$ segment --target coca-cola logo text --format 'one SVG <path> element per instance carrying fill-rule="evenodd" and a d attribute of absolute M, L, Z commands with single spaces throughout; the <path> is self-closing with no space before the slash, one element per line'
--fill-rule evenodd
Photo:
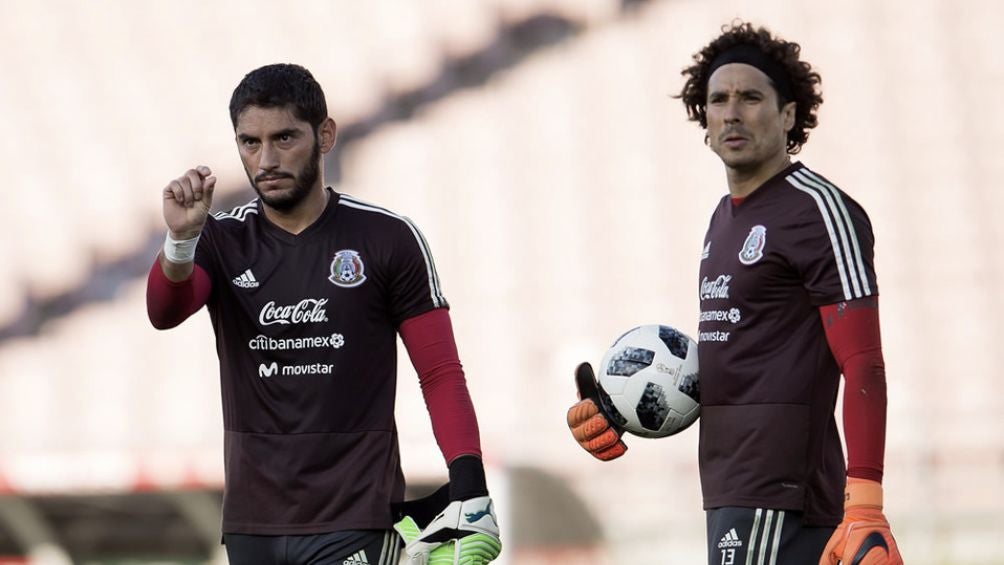
<path fill-rule="evenodd" d="M 714 281 L 709 281 L 707 277 L 704 277 L 700 285 L 700 296 L 701 300 L 718 299 L 729 299 L 729 285 L 732 275 L 719 275 Z"/>
<path fill-rule="evenodd" d="M 259 321 L 262 326 L 277 324 L 293 324 L 327 322 L 328 318 L 323 307 L 329 299 L 316 299 L 306 298 L 294 305 L 277 306 L 274 301 L 269 301 L 262 309 L 259 316 Z"/>

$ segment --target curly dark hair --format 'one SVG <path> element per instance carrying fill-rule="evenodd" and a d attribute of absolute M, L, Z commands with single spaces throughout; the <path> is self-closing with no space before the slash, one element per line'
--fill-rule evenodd
<path fill-rule="evenodd" d="M 801 47 L 798 43 L 790 42 L 774 36 L 764 27 L 755 28 L 748 22 L 735 21 L 728 25 L 724 25 L 719 36 L 693 56 L 694 64 L 684 69 L 682 73 L 687 79 L 679 95 L 687 109 L 689 120 L 699 122 L 702 128 L 707 128 L 706 103 L 710 66 L 717 56 L 736 45 L 745 44 L 753 46 L 781 65 L 787 73 L 796 105 L 795 123 L 787 135 L 787 151 L 791 154 L 797 154 L 808 138 L 809 130 L 817 126 L 816 110 L 823 100 L 819 88 L 821 81 L 820 75 L 812 69 L 810 64 L 799 60 Z M 779 107 L 792 100 L 786 100 L 778 93 Z"/>

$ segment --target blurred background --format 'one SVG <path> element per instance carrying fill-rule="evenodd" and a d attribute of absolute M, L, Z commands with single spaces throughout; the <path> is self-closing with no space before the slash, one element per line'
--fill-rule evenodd
<path fill-rule="evenodd" d="M 158 333 L 146 321 L 145 275 L 164 236 L 159 193 L 166 183 L 197 163 L 211 166 L 219 177 L 215 208 L 223 211 L 253 198 L 236 153 L 226 104 L 243 74 L 266 63 L 295 61 L 311 70 L 325 89 L 331 114 L 340 125 L 339 145 L 326 161 L 327 181 L 342 191 L 410 216 L 423 229 L 436 257 L 475 405 L 506 546 L 500 563 L 701 564 L 706 558 L 696 457 L 697 427 L 663 440 L 628 439 L 631 449 L 623 459 L 602 465 L 581 451 L 568 436 L 563 414 L 575 397 L 572 370 L 582 360 L 598 361 L 615 336 L 636 325 L 661 322 L 696 333 L 698 258 L 710 213 L 726 189 L 723 169 L 674 95 L 691 56 L 737 16 L 802 44 L 803 54 L 824 76 L 820 125 L 799 157 L 863 203 L 874 224 L 889 397 L 886 473 L 886 511 L 908 564 L 1004 564 L 1004 399 L 1001 393 L 1004 230 L 993 201 L 1001 190 L 1003 114 L 993 109 L 1004 94 L 1004 60 L 996 46 L 1004 5 L 994 0 L 781 1 L 691 0 L 357 0 L 297 1 L 98 0 L 79 2 L 1 0 L 0 155 L 8 178 L 0 218 L 0 563 L 224 563 L 218 539 L 223 441 L 217 363 L 208 316 L 201 312 L 175 330 Z M 406 474 L 416 490 L 446 480 L 411 363 L 401 355 L 397 412 Z"/>

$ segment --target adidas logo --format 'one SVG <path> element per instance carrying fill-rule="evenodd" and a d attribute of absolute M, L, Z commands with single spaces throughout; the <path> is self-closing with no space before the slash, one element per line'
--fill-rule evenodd
<path fill-rule="evenodd" d="M 233 283 L 240 288 L 256 288 L 261 284 L 256 280 L 250 268 L 243 273 L 233 279 Z"/>
<path fill-rule="evenodd" d="M 369 563 L 365 550 L 360 550 L 351 556 L 347 558 L 343 561 L 343 565 L 369 565 Z"/>
<path fill-rule="evenodd" d="M 718 544 L 719 549 L 739 547 L 743 545 L 735 529 L 733 528 L 723 536 Z"/>

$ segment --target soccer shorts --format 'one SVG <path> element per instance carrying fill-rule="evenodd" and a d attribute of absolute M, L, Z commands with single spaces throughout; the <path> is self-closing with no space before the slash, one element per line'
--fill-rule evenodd
<path fill-rule="evenodd" d="M 800 512 L 754 508 L 724 507 L 707 511 L 708 565 L 804 565 L 817 563 L 835 527 L 819 527 L 803 525 Z"/>
<path fill-rule="evenodd" d="M 233 565 L 394 565 L 398 563 L 400 549 L 398 535 L 393 530 L 351 530 L 324 534 L 267 536 L 263 535 L 224 534 L 223 538 L 229 562 Z"/>

